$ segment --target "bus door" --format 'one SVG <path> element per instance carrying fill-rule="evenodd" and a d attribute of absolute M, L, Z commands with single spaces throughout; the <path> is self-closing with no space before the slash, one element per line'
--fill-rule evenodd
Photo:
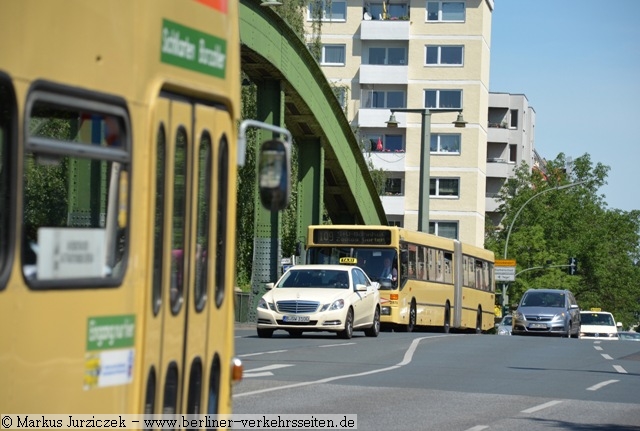
<path fill-rule="evenodd" d="M 231 350 L 223 348 L 233 341 L 223 339 L 229 321 L 233 316 L 224 294 L 225 262 L 232 264 L 232 259 L 226 257 L 229 243 L 225 223 L 230 220 L 228 207 L 236 202 L 228 202 L 229 186 L 229 153 L 227 144 L 232 124 L 226 112 L 191 101 L 164 97 L 159 99 L 155 108 L 155 169 L 151 169 L 155 186 L 152 221 L 153 236 L 153 271 L 145 348 L 144 372 L 147 376 L 144 409 L 145 413 L 217 413 L 220 401 L 230 397 L 229 388 L 219 383 L 228 379 L 229 368 L 221 365 L 230 363 Z"/>

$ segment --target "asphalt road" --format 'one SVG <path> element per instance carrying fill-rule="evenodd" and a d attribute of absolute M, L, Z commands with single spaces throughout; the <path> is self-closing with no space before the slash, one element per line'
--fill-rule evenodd
<path fill-rule="evenodd" d="M 252 324 L 236 326 L 236 354 L 243 362 L 245 371 L 244 380 L 234 387 L 233 414 L 306 415 L 349 415 L 356 418 L 358 430 L 556 430 L 640 431 L 640 342 L 584 340 L 558 338 L 428 333 L 424 332 L 405 333 L 383 332 L 375 339 L 356 332 L 352 340 L 342 340 L 329 333 L 306 333 L 300 338 L 291 338 L 284 332 L 276 332 L 271 339 L 259 339 Z"/>

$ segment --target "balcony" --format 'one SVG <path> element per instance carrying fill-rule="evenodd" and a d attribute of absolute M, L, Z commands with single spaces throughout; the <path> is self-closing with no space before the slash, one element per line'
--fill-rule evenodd
<path fill-rule="evenodd" d="M 490 122 L 487 133 L 487 137 L 488 141 L 492 142 L 501 143 L 505 143 L 509 142 L 509 137 L 512 130 L 502 127 L 493 127 Z"/>
<path fill-rule="evenodd" d="M 395 84 L 408 85 L 408 65 L 368 65 L 362 64 L 360 67 L 360 84 Z"/>
<path fill-rule="evenodd" d="M 389 215 L 404 215 L 405 200 L 405 196 L 380 196 L 385 213 Z"/>
<path fill-rule="evenodd" d="M 391 172 L 400 172 L 405 170 L 405 163 L 406 153 L 403 151 L 373 151 L 364 153 L 365 158 L 371 160 L 372 163 L 375 169 L 380 169 Z"/>
<path fill-rule="evenodd" d="M 489 194 L 487 194 L 485 198 L 485 212 L 497 212 L 499 207 L 499 204 L 497 200 L 497 194 L 493 195 Z"/>
<path fill-rule="evenodd" d="M 486 174 L 489 179 L 490 177 L 497 178 L 508 178 L 513 176 L 513 172 L 515 167 L 515 163 L 508 163 L 507 160 L 500 158 L 488 158 L 487 161 Z"/>
<path fill-rule="evenodd" d="M 410 37 L 410 21 L 406 20 L 363 20 L 361 23 L 361 29 L 360 33 L 361 40 L 404 40 L 408 41 Z"/>
<path fill-rule="evenodd" d="M 385 128 L 387 127 L 386 123 L 389 119 L 391 112 L 390 108 L 360 108 L 358 112 L 358 123 L 359 127 L 364 127 Z M 396 119 L 400 124 L 399 129 L 406 126 L 406 113 L 395 113 Z"/>

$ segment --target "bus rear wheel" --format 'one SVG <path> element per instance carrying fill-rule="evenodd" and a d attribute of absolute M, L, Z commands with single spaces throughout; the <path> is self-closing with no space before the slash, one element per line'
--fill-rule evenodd
<path fill-rule="evenodd" d="M 443 326 L 443 333 L 447 333 L 446 334 L 450 333 L 450 307 L 448 303 L 447 303 L 445 307 L 444 319 Z"/>

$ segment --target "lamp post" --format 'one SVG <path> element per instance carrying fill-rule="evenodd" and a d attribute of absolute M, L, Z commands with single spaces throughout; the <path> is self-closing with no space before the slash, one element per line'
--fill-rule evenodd
<path fill-rule="evenodd" d="M 429 226 L 429 206 L 430 168 L 430 141 L 431 113 L 428 108 L 392 108 L 390 118 L 386 123 L 388 128 L 397 128 L 399 124 L 395 117 L 395 112 L 414 113 L 418 113 L 422 114 L 420 151 L 421 149 L 420 166 L 419 201 L 418 214 L 418 231 L 424 232 L 428 232 Z M 463 118 L 461 109 L 439 109 L 434 112 L 459 112 L 457 120 L 453 122 L 456 128 L 465 128 L 467 123 Z"/>
<path fill-rule="evenodd" d="M 504 253 L 503 258 L 507 259 L 508 244 L 512 228 L 513 228 L 515 221 L 526 205 L 530 202 L 535 198 L 545 193 L 555 190 L 561 190 L 580 185 L 585 183 L 588 181 L 580 181 L 574 183 L 558 186 L 546 189 L 530 197 L 518 210 L 514 216 L 507 232 L 507 236 L 505 242 Z M 503 284 L 502 298 L 502 302 L 503 310 L 506 305 L 506 294 L 508 289 L 508 285 L 505 281 Z"/>

